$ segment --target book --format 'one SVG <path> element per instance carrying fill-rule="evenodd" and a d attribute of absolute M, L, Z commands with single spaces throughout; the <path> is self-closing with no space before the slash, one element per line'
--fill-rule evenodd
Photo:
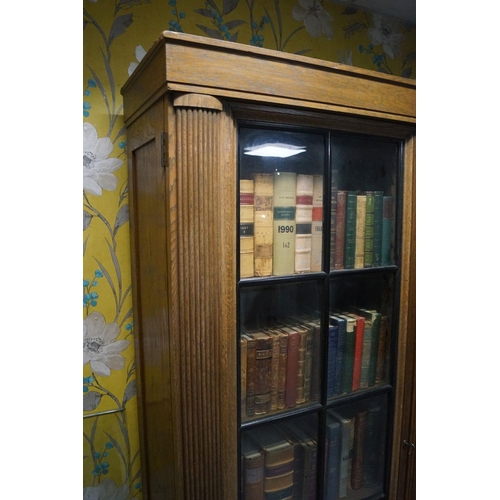
<path fill-rule="evenodd" d="M 255 375 L 254 392 L 255 396 L 254 403 L 254 415 L 261 415 L 269 412 L 271 407 L 272 361 L 273 343 L 271 337 L 264 332 L 249 333 L 249 336 L 255 340 Z"/>
<path fill-rule="evenodd" d="M 382 407 L 377 400 L 371 400 L 366 403 L 367 416 L 366 417 L 366 426 L 364 442 L 364 454 L 362 483 L 363 487 L 370 487 L 375 485 L 381 483 L 384 452 L 385 420 Z"/>
<path fill-rule="evenodd" d="M 393 196 L 383 196 L 382 235 L 381 266 L 391 265 L 393 263 L 391 254 L 392 242 L 392 232 L 394 213 L 393 200 Z"/>
<path fill-rule="evenodd" d="M 264 455 L 264 499 L 277 499 L 290 498 L 293 493 L 293 478 L 294 470 L 295 448 L 291 442 L 282 434 L 277 426 L 267 426 L 262 428 L 258 428 L 251 431 L 251 436 Z"/>
<path fill-rule="evenodd" d="M 339 190 L 337 194 L 336 223 L 335 234 L 336 232 L 334 259 L 334 265 L 332 269 L 339 270 L 344 268 L 344 255 L 345 243 L 346 221 L 346 213 L 347 191 L 343 190 Z"/>
<path fill-rule="evenodd" d="M 306 401 L 305 396 L 306 367 L 306 361 L 307 341 L 308 329 L 299 324 L 294 323 L 291 327 L 299 333 L 298 359 L 297 380 L 297 387 L 296 404 L 301 404 Z"/>
<path fill-rule="evenodd" d="M 338 189 L 335 189 L 332 184 L 331 198 L 330 219 L 330 269 L 334 269 L 335 263 L 338 258 L 337 251 L 337 227 L 338 229 L 337 220 L 338 194 Z"/>
<path fill-rule="evenodd" d="M 255 355 L 256 349 L 256 340 L 250 336 L 245 334 L 241 335 L 247 340 L 247 359 L 246 382 L 246 416 L 251 417 L 255 415 L 255 383 L 256 361 Z"/>
<path fill-rule="evenodd" d="M 346 193 L 346 204 L 345 227 L 344 257 L 344 269 L 354 269 L 355 259 L 356 233 L 357 198 L 357 194 L 351 190 Z"/>
<path fill-rule="evenodd" d="M 240 238 L 240 278 L 254 277 L 254 181 L 250 179 L 240 179 L 240 220 L 239 224 Z"/>
<path fill-rule="evenodd" d="M 314 357 L 314 344 L 315 326 L 307 322 L 302 324 L 303 327 L 307 329 L 306 342 L 305 366 L 304 383 L 304 397 L 305 401 L 311 401 L 312 367 L 313 369 L 313 360 L 316 361 Z"/>
<path fill-rule="evenodd" d="M 300 335 L 298 331 L 284 325 L 281 329 L 288 337 L 287 359 L 286 372 L 285 395 L 285 407 L 289 408 L 297 406 L 297 389 L 299 377 L 299 355 Z"/>
<path fill-rule="evenodd" d="M 354 357 L 355 349 L 356 325 L 356 319 L 348 315 L 339 312 L 338 316 L 346 320 L 345 346 L 344 365 L 342 379 L 342 393 L 347 393 L 352 392 L 353 382 Z"/>
<path fill-rule="evenodd" d="M 337 498 L 340 481 L 340 456 L 341 451 L 340 447 L 341 431 L 340 423 L 330 417 L 327 420 L 327 424 L 326 429 L 328 445 L 328 452 L 326 460 L 325 493 L 325 498 Z"/>
<path fill-rule="evenodd" d="M 355 257 L 354 268 L 359 269 L 364 267 L 365 243 L 365 231 L 366 209 L 366 195 L 357 195 L 356 209 L 355 242 Z"/>
<path fill-rule="evenodd" d="M 365 318 L 362 353 L 361 368 L 359 388 L 367 388 L 369 380 L 370 358 L 371 354 L 372 334 L 372 321 Z"/>
<path fill-rule="evenodd" d="M 295 243 L 295 273 L 303 273 L 311 271 L 312 233 L 312 219 L 313 197 L 313 175 L 298 174 L 296 178 L 296 215 L 295 220 L 296 224 Z"/>
<path fill-rule="evenodd" d="M 355 391 L 360 388 L 361 370 L 362 360 L 363 346 L 364 334 L 365 318 L 361 316 L 351 313 L 346 313 L 346 315 L 352 316 L 356 321 L 355 337 L 354 356 L 353 370 L 352 383 L 352 390 Z"/>
<path fill-rule="evenodd" d="M 307 320 L 307 325 L 311 325 L 312 337 L 312 354 L 311 377 L 310 400 L 315 402 L 319 401 L 320 393 L 320 369 L 319 362 L 321 354 L 321 337 L 320 320 Z"/>
<path fill-rule="evenodd" d="M 271 397 L 270 410 L 276 410 L 278 406 L 278 395 L 279 373 L 280 349 L 280 340 L 279 335 L 275 334 L 274 334 L 272 330 L 266 332 L 271 339 L 272 345 L 271 377 Z"/>
<path fill-rule="evenodd" d="M 381 313 L 374 310 L 370 310 L 362 308 L 356 308 L 355 313 L 363 316 L 372 323 L 371 341 L 370 356 L 368 378 L 368 386 L 372 386 L 375 384 L 377 365 L 380 331 Z"/>
<path fill-rule="evenodd" d="M 273 191 L 273 275 L 281 275 L 294 274 L 295 264 L 295 241 L 296 225 L 295 221 L 296 205 L 296 182 L 297 174 L 288 172 L 276 172 L 272 175 L 274 180 Z"/>
<path fill-rule="evenodd" d="M 339 393 L 340 389 L 336 392 L 336 388 L 335 381 L 337 357 L 338 343 L 338 334 L 339 328 L 338 324 L 330 324 L 328 328 L 327 363 L 327 398 L 330 398 Z"/>
<path fill-rule="evenodd" d="M 241 415 L 244 416 L 246 415 L 247 379 L 246 380 L 247 372 L 247 339 L 243 334 L 240 338 L 240 354 L 241 376 Z"/>
<path fill-rule="evenodd" d="M 322 255 L 323 233 L 323 175 L 313 175 L 313 196 L 312 219 L 312 230 L 311 253 L 311 272 L 318 272 L 322 270 Z"/>
<path fill-rule="evenodd" d="M 262 500 L 264 497 L 264 455 L 253 441 L 243 434 L 241 441 L 242 467 L 242 471 L 243 493 L 245 500 Z"/>
<path fill-rule="evenodd" d="M 366 191 L 366 210 L 365 219 L 364 242 L 364 267 L 367 268 L 373 267 L 373 260 L 374 238 L 374 211 L 375 193 L 372 191 Z"/>
<path fill-rule="evenodd" d="M 334 384 L 333 395 L 337 395 L 342 394 L 345 357 L 346 349 L 346 340 L 347 320 L 337 315 L 330 315 L 330 321 L 331 325 L 338 326 L 338 335 L 337 348 L 335 354 L 335 363 Z"/>
<path fill-rule="evenodd" d="M 258 173 L 254 175 L 254 270 L 255 276 L 262 277 L 272 275 L 273 239 L 274 228 L 273 227 L 273 191 L 274 183 L 272 174 Z"/>
<path fill-rule="evenodd" d="M 388 321 L 388 317 L 382 314 L 380 324 L 379 343 L 377 359 L 377 365 L 375 383 L 377 384 L 382 382 L 387 378 L 386 369 L 388 354 L 388 348 L 389 344 L 388 340 L 389 336 L 388 329 L 389 328 Z"/>
<path fill-rule="evenodd" d="M 277 398 L 276 409 L 285 409 L 286 378 L 287 368 L 288 344 L 288 335 L 276 328 L 274 329 L 269 329 L 268 334 L 274 338 L 277 338 L 279 347 L 278 362 Z"/>
<path fill-rule="evenodd" d="M 331 410 L 327 413 L 334 419 L 340 423 L 340 462 L 339 481 L 338 498 L 343 498 L 347 496 L 347 490 L 350 485 L 350 475 L 352 463 L 352 452 L 354 436 L 354 417 L 343 415 L 335 411 Z"/>
<path fill-rule="evenodd" d="M 382 226 L 383 204 L 383 191 L 374 191 L 374 213 L 373 236 L 373 267 L 378 267 L 381 265 L 382 245 Z"/>
<path fill-rule="evenodd" d="M 354 425 L 354 435 L 353 452 L 351 476 L 351 488 L 355 490 L 362 488 L 363 478 L 364 456 L 364 448 L 366 428 L 367 410 L 362 408 L 356 410 Z"/>

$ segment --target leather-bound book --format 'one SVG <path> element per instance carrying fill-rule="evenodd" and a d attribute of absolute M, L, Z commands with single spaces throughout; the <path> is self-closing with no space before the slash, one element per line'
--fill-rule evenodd
<path fill-rule="evenodd" d="M 272 174 L 258 173 L 254 175 L 254 268 L 255 276 L 263 277 L 272 275 L 273 237 L 273 187 L 274 183 Z"/>
<path fill-rule="evenodd" d="M 366 191 L 366 205 L 365 224 L 364 247 L 364 267 L 367 268 L 373 267 L 373 260 L 374 238 L 374 211 L 375 193 L 372 191 Z"/>
<path fill-rule="evenodd" d="M 295 273 L 305 273 L 311 271 L 312 232 L 313 189 L 313 175 L 298 174 L 296 180 L 296 215 L 295 220 L 296 224 L 295 243 Z"/>
<path fill-rule="evenodd" d="M 269 412 L 271 405 L 272 364 L 272 359 L 273 345 L 272 338 L 264 332 L 255 332 L 248 335 L 256 341 L 255 352 L 255 385 L 254 389 L 255 397 L 255 415 L 261 415 Z"/>
<path fill-rule="evenodd" d="M 254 277 L 254 181 L 249 179 L 240 179 L 240 220 L 239 224 L 240 234 L 240 278 Z"/>
<path fill-rule="evenodd" d="M 366 195 L 359 194 L 357 195 L 356 210 L 356 222 L 355 245 L 355 257 L 354 268 L 359 269 L 364 267 L 365 243 L 365 230 L 366 208 Z"/>
<path fill-rule="evenodd" d="M 314 175 L 313 180 L 313 196 L 312 219 L 311 261 L 311 272 L 318 272 L 322 270 L 322 256 L 323 234 L 323 175 Z"/>
<path fill-rule="evenodd" d="M 253 441 L 244 435 L 241 440 L 242 468 L 243 498 L 246 500 L 264 500 L 264 454 Z"/>

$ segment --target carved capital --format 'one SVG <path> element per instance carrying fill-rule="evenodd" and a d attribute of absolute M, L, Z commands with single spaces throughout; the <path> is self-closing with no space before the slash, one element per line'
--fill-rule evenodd
<path fill-rule="evenodd" d="M 223 107 L 222 102 L 218 99 L 212 96 L 203 94 L 187 93 L 176 93 L 174 97 L 173 103 L 174 107 L 182 107 L 195 108 L 206 109 L 214 111 L 222 111 Z"/>

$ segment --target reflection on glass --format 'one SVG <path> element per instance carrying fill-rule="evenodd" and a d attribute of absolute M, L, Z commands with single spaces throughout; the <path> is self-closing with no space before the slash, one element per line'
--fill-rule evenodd
<path fill-rule="evenodd" d="M 317 418 L 313 416 L 306 418 L 294 419 L 283 423 L 271 425 L 245 432 L 242 437 L 241 447 L 242 453 L 242 497 L 246 500 L 287 499 L 307 500 L 316 498 L 317 490 Z"/>
<path fill-rule="evenodd" d="M 320 401 L 320 362 L 321 352 L 320 317 L 317 307 L 321 302 L 321 285 L 315 282 L 298 284 L 286 284 L 270 287 L 259 287 L 241 290 L 240 358 L 241 362 L 241 410 L 242 420 L 246 421 L 272 413 L 281 412 Z"/>
<path fill-rule="evenodd" d="M 327 417 L 326 447 L 325 454 L 325 498 L 332 500 L 342 499 L 353 500 L 368 498 L 383 491 L 386 422 L 387 416 L 387 396 L 380 396 L 365 401 L 336 408 L 329 411 Z"/>
<path fill-rule="evenodd" d="M 323 135 L 308 133 L 248 128 L 241 128 L 239 144 L 240 186 L 240 278 L 275 276 L 280 276 L 321 271 L 323 215 L 323 175 L 325 163 L 325 140 Z"/>

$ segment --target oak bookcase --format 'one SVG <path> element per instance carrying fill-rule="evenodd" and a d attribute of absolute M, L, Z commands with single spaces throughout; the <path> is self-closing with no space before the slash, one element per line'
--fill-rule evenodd
<path fill-rule="evenodd" d="M 241 498 L 247 479 L 241 459 L 243 437 L 270 427 L 281 432 L 307 420 L 315 448 L 314 486 L 316 499 L 337 498 L 327 485 L 333 442 L 329 436 L 330 413 L 372 407 L 371 400 L 380 403 L 384 414 L 378 453 L 376 488 L 348 489 L 346 499 L 411 498 L 413 494 L 415 425 L 414 421 L 415 263 L 415 173 L 416 87 L 414 81 L 325 61 L 232 43 L 166 31 L 159 37 L 122 89 L 128 146 L 137 371 L 143 486 L 145 499 L 234 500 Z M 322 184 L 322 230 L 320 270 L 240 279 L 240 181 L 252 171 L 268 174 L 279 171 L 278 165 L 299 165 L 295 173 L 320 175 Z M 308 402 L 249 416 L 239 403 L 246 394 L 241 338 L 247 319 L 265 309 L 288 320 L 298 309 L 314 316 L 317 351 L 309 355 L 308 373 L 319 381 L 319 393 Z M 330 217 L 341 189 L 370 197 L 374 189 L 393 197 L 391 262 L 377 267 L 336 268 L 330 263 L 336 219 Z M 351 385 L 331 397 L 329 348 L 334 344 L 331 314 L 350 305 L 380 311 L 389 323 L 383 379 L 353 391 Z M 307 152 L 292 159 L 269 159 L 244 156 L 255 144 L 254 137 L 281 144 L 288 138 L 305 138 Z M 279 490 L 265 498 L 291 498 L 290 494 Z M 292 220 L 290 232 L 298 231 Z"/>

